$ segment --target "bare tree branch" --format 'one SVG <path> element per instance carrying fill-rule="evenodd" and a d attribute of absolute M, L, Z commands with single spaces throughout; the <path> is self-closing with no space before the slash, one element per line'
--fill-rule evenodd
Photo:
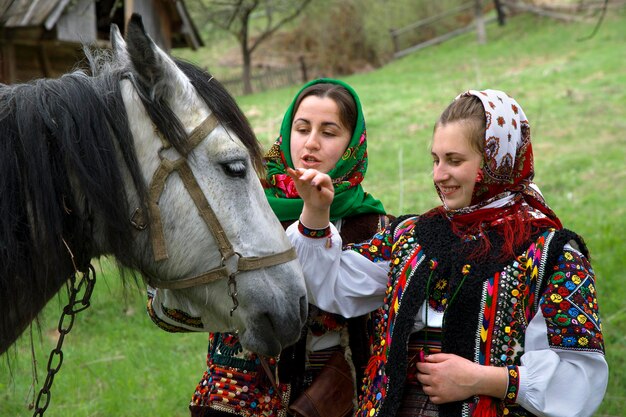
<path fill-rule="evenodd" d="M 608 1 L 610 0 L 605 0 L 603 6 L 600 17 L 599 18 L 596 25 L 593 30 L 591 34 L 586 37 L 584 37 L 577 40 L 579 41 L 585 41 L 590 39 L 594 37 L 598 31 L 605 17 L 608 6 Z"/>
<path fill-rule="evenodd" d="M 285 1 L 279 0 L 198 0 L 206 16 L 204 25 L 210 23 L 217 28 L 228 32 L 235 36 L 238 40 L 242 56 L 243 70 L 244 92 L 248 93 L 252 92 L 251 81 L 251 65 L 253 51 L 263 42 L 275 33 L 280 27 L 299 16 L 306 7 L 313 0 L 289 0 Z M 251 20 L 258 16 L 264 18 L 265 23 L 259 34 L 251 44 L 251 38 L 252 33 Z M 275 17 L 283 16 L 276 21 Z"/>
<path fill-rule="evenodd" d="M 312 0 L 302 0 L 292 13 L 286 16 L 278 22 L 272 27 L 262 33 L 255 41 L 250 48 L 251 53 L 265 40 L 273 34 L 282 26 L 286 23 L 290 21 L 300 15 L 301 13 Z"/>

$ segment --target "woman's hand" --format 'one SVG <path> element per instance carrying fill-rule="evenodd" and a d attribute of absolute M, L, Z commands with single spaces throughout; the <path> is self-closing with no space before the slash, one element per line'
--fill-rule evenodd
<path fill-rule="evenodd" d="M 305 169 L 301 168 L 295 169 L 287 168 L 287 173 L 293 180 L 299 195 L 304 200 L 304 205 L 301 218 L 301 222 L 309 228 L 320 229 L 327 227 L 329 223 L 330 209 L 334 196 L 334 190 L 330 176 L 314 169 Z"/>
<path fill-rule="evenodd" d="M 426 356 L 424 362 L 417 363 L 418 374 L 417 378 L 422 385 L 424 391 L 430 398 L 433 403 L 440 404 L 467 399 L 474 395 L 486 395 L 504 399 L 508 382 L 507 371 L 505 367 L 496 367 L 479 365 L 459 356 L 452 354 L 439 353 Z"/>

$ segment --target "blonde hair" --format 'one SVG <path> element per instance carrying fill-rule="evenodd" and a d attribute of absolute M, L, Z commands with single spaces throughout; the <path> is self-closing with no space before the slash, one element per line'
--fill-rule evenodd
<path fill-rule="evenodd" d="M 451 103 L 441 114 L 434 127 L 434 133 L 441 126 L 454 122 L 462 122 L 469 141 L 470 146 L 482 156 L 484 152 L 486 128 L 486 120 L 485 111 L 481 101 L 477 96 L 464 96 L 460 97 Z"/>

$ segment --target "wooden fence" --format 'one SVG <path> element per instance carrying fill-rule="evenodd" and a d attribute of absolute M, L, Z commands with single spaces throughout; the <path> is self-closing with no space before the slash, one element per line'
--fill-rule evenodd
<path fill-rule="evenodd" d="M 305 60 L 301 57 L 298 64 L 283 68 L 274 69 L 270 68 L 261 70 L 261 72 L 253 73 L 251 77 L 251 81 L 252 89 L 254 93 L 276 88 L 284 87 L 292 85 L 299 84 L 309 81 L 309 74 L 312 69 L 306 65 Z M 244 95 L 244 88 L 242 76 L 234 78 L 222 80 L 220 81 L 233 96 Z"/>
<path fill-rule="evenodd" d="M 487 8 L 483 8 L 481 1 L 476 0 L 432 16 L 423 19 L 398 29 L 391 29 L 390 33 L 394 48 L 394 58 L 398 58 L 429 46 L 437 44 L 462 34 L 475 30 L 479 31 L 479 38 L 484 30 L 484 25 L 497 20 L 497 17 L 483 18 L 483 12 L 492 9 L 489 2 Z M 441 34 L 441 28 L 449 30 Z"/>

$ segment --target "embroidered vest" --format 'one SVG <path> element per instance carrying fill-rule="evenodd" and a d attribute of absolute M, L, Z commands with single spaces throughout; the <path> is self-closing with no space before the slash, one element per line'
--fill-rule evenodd
<path fill-rule="evenodd" d="M 406 347 L 418 312 L 425 300 L 428 277 L 448 277 L 451 292 L 459 285 L 464 274 L 468 274 L 456 299 L 445 311 L 442 333 L 442 353 L 453 353 L 479 364 L 497 366 L 518 365 L 524 350 L 524 337 L 527 326 L 539 308 L 539 299 L 547 284 L 547 278 L 567 242 L 574 240 L 587 252 L 579 237 L 571 231 L 550 229 L 534 237 L 517 258 L 506 261 L 498 260 L 498 253 L 494 253 L 488 260 L 480 262 L 464 262 L 471 245 L 461 241 L 450 229 L 448 221 L 439 217 L 427 218 L 414 217 L 403 221 L 395 228 L 391 261 L 390 284 L 383 307 L 378 312 L 376 323 L 377 336 L 373 355 L 368 365 L 356 415 L 361 417 L 394 416 L 402 398 L 408 363 Z M 474 399 L 439 405 L 440 417 L 459 416 L 469 417 L 478 399 Z M 497 401 L 498 415 L 526 416 L 532 415 L 518 405 L 505 405 L 503 401 Z M 493 248 L 501 248 L 502 237 L 489 235 Z"/>

